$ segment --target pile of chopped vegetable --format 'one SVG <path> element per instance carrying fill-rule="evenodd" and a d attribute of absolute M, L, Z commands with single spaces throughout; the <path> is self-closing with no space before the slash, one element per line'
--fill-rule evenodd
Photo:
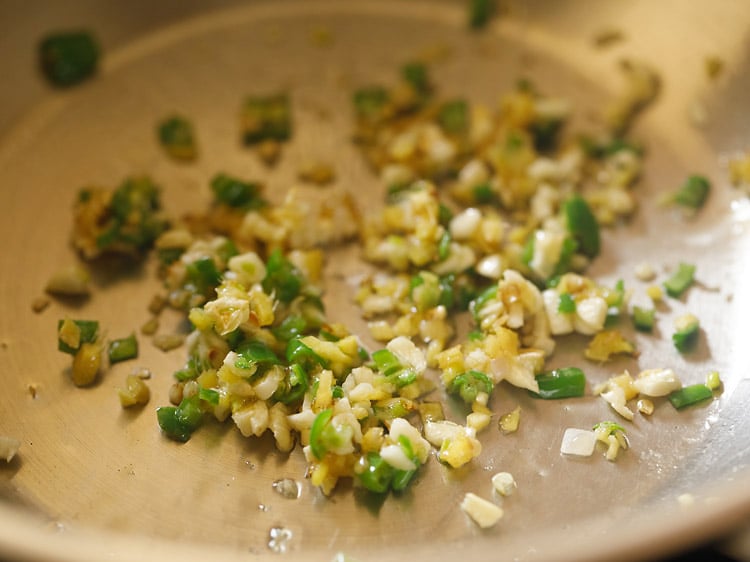
<path fill-rule="evenodd" d="M 629 318 L 644 338 L 654 330 L 657 309 L 631 305 L 623 282 L 608 287 L 585 275 L 589 264 L 605 251 L 600 230 L 627 219 L 637 208 L 633 189 L 642 171 L 643 150 L 625 136 L 631 121 L 656 95 L 659 81 L 649 67 L 631 62 L 624 66 L 629 88 L 607 113 L 608 132 L 596 136 L 566 130 L 573 106 L 566 100 L 548 96 L 524 80 L 493 109 L 460 98 L 441 99 L 424 63 L 409 62 L 393 86 L 371 85 L 352 93 L 356 144 L 385 187 L 384 206 L 363 216 L 351 194 L 335 188 L 290 189 L 282 204 L 268 203 L 260 183 L 218 172 L 208 183 L 215 201 L 199 220 L 167 222 L 160 213 L 159 188 L 148 178 L 127 179 L 117 190 L 82 189 L 75 205 L 74 245 L 86 260 L 112 253 L 141 257 L 153 247 L 160 261 L 165 292 L 151 306 L 155 316 L 165 305 L 184 312 L 193 331 L 185 338 L 187 357 L 175 374 L 168 404 L 156 408 L 156 421 L 166 437 L 183 443 L 209 419 L 232 422 L 245 437 L 258 437 L 270 431 L 280 452 L 302 446 L 312 484 L 329 495 L 342 477 L 374 493 L 405 490 L 431 456 L 453 469 L 470 463 L 482 450 L 481 433 L 491 427 L 493 397 L 504 383 L 527 390 L 541 400 L 567 399 L 587 395 L 586 362 L 606 363 L 618 354 L 637 355 L 636 342 L 626 340 L 619 327 Z M 713 372 L 705 384 L 685 386 L 670 366 L 653 366 L 634 378 L 626 371 L 593 388 L 624 421 L 636 416 L 627 403 L 637 399 L 637 412 L 649 416 L 664 396 L 678 409 L 711 397 L 721 383 Z M 362 259 L 374 266 L 352 294 L 378 346 L 368 350 L 363 337 L 326 316 L 322 273 L 327 247 L 359 242 Z M 109 364 L 138 356 L 136 335 L 104 343 L 96 321 L 65 319 L 58 328 L 60 350 L 73 356 L 72 381 L 82 386 L 92 383 L 102 367 L 105 348 Z M 241 141 L 276 159 L 293 133 L 293 112 L 288 93 L 246 99 L 239 126 Z M 605 420 L 592 428 L 566 431 L 561 452 L 589 456 L 600 441 L 610 461 L 628 447 L 625 425 Z M 158 138 L 168 156 L 187 162 L 199 157 L 190 120 L 174 115 L 158 125 Z M 549 369 L 558 339 L 574 332 L 590 340 L 579 365 Z M 710 192 L 706 178 L 692 175 L 671 199 L 676 204 L 698 210 Z M 688 353 L 700 337 L 699 319 L 689 313 L 678 320 L 673 336 L 676 353 Z M 124 408 L 149 402 L 147 377 L 132 374 L 118 392 Z M 470 493 L 461 506 L 484 527 L 495 523 L 503 510 Z M 683 262 L 663 284 L 667 297 L 678 299 L 694 283 L 695 267 Z M 445 418 L 442 404 L 448 399 L 464 403 L 465 420 L 460 424 Z M 498 419 L 503 432 L 517 431 L 522 410 L 518 408 Z M 493 481 L 500 494 L 508 495 L 516 485 L 511 475 L 501 472 Z M 330 166 L 301 176 L 321 185 L 334 179 Z M 490 4 L 476 1 L 472 25 L 483 26 Z M 472 330 L 460 338 L 456 318 L 469 316 Z M 158 343 L 166 349 L 182 343 L 183 335 Z M 656 285 L 648 293 L 655 301 L 663 297 Z M 639 275 L 652 280 L 654 272 L 643 266 Z"/>

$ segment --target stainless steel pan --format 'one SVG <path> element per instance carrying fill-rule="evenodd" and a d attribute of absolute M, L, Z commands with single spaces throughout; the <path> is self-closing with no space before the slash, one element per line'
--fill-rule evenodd
<path fill-rule="evenodd" d="M 0 556 L 46 560 L 266 559 L 279 559 L 268 547 L 270 529 L 281 526 L 292 532 L 284 559 L 331 560 L 339 552 L 358 560 L 452 558 L 542 560 L 644 559 L 683 549 L 739 527 L 750 513 L 749 319 L 750 219 L 747 196 L 728 185 L 725 158 L 750 146 L 750 108 L 746 102 L 750 9 L 744 2 L 513 2 L 481 35 L 467 32 L 463 3 L 322 0 L 314 2 L 118 3 L 87 2 L 1 5 L 0 184 L 2 251 L 0 434 L 16 436 L 23 442 L 17 459 L 0 467 Z M 93 296 L 84 305 L 55 301 L 40 315 L 30 311 L 51 272 L 76 259 L 68 242 L 73 196 L 84 184 L 114 185 L 132 172 L 149 173 L 165 186 L 165 205 L 174 215 L 208 203 L 207 181 L 219 168 L 263 180 L 278 194 L 294 182 L 296 165 L 308 157 L 335 156 L 340 184 L 357 194 L 365 205 L 379 201 L 379 186 L 350 142 L 349 92 L 353 85 L 390 80 L 404 58 L 429 51 L 449 53 L 434 71 L 443 92 L 493 104 L 520 76 L 532 79 L 542 90 L 574 100 L 578 124 L 588 121 L 621 86 L 616 62 L 625 56 L 648 60 L 661 73 L 663 88 L 658 101 L 639 121 L 634 133 L 648 148 L 636 220 L 606 234 L 606 252 L 591 272 L 601 278 L 634 282 L 633 266 L 646 259 L 662 269 L 682 260 L 697 263 L 699 286 L 690 292 L 687 303 L 701 317 L 705 337 L 699 351 L 685 360 L 671 351 L 668 334 L 643 346 L 638 365 L 672 365 L 687 382 L 700 382 L 709 369 L 721 371 L 724 391 L 715 402 L 680 413 L 666 407 L 629 429 L 632 447 L 614 464 L 596 456 L 581 462 L 559 456 L 561 430 L 613 415 L 594 397 L 563 404 L 534 402 L 523 394 L 502 390 L 494 404 L 523 404 L 522 430 L 510 437 L 488 430 L 483 453 L 473 470 L 451 472 L 433 461 L 409 494 L 374 505 L 346 487 L 327 500 L 304 481 L 299 500 L 278 496 L 271 483 L 286 476 L 303 481 L 304 461 L 299 449 L 288 456 L 274 452 L 269 440 L 249 441 L 224 427 L 210 426 L 184 446 L 164 440 L 156 427 L 152 406 L 166 403 L 170 375 L 184 360 L 179 350 L 165 354 L 145 344 L 138 362 L 154 371 L 151 405 L 136 413 L 121 411 L 114 390 L 130 367 L 116 365 L 94 389 L 76 390 L 65 375 L 66 358 L 55 350 L 55 322 L 66 313 L 96 317 L 113 332 L 127 333 L 147 320 L 146 304 L 158 287 L 151 265 L 124 275 L 99 272 Z M 280 166 L 270 171 L 237 144 L 236 112 L 245 93 L 285 87 L 293 91 L 298 131 Z M 37 39 L 49 29 L 89 27 L 99 34 L 107 54 L 97 78 L 65 92 L 50 91 L 35 71 L 34 50 Z M 495 529 L 480 533 L 457 507 L 465 492 L 486 489 L 490 474 L 505 469 L 515 474 L 519 492 L 504 501 L 505 517 Z M 153 138 L 155 121 L 176 108 L 195 117 L 203 155 L 195 166 L 179 166 L 163 159 Z M 690 173 L 707 174 L 715 186 L 708 206 L 693 221 L 665 212 L 656 202 Z M 357 324 L 349 290 L 338 274 L 357 271 L 351 257 L 340 253 L 331 263 L 327 304 L 333 315 Z M 592 36 L 614 27 L 625 39 L 604 50 L 592 47 Z M 725 65 L 718 79 L 709 81 L 703 67 L 707 56 L 719 56 Z M 323 31 L 333 40 L 321 46 L 313 37 Z M 591 367 L 596 376 L 604 378 L 608 368 Z"/>

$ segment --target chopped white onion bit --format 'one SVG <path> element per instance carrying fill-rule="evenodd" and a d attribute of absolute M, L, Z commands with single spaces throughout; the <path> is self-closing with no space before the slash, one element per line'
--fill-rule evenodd
<path fill-rule="evenodd" d="M 472 493 L 467 493 L 464 498 L 460 506 L 463 511 L 481 528 L 489 528 L 495 525 L 503 516 L 503 510 L 499 506 Z"/>
<path fill-rule="evenodd" d="M 499 494 L 503 496 L 508 496 L 512 494 L 516 487 L 516 483 L 512 475 L 507 472 L 499 472 L 492 477 L 492 482 L 494 490 Z"/>
<path fill-rule="evenodd" d="M 591 456 L 594 452 L 596 441 L 596 437 L 593 431 L 574 428 L 567 428 L 564 433 L 560 450 L 562 454 L 580 456 Z"/>

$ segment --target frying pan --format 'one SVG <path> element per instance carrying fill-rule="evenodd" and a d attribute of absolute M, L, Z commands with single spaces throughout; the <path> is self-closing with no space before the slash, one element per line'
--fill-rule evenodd
<path fill-rule="evenodd" d="M 485 31 L 469 33 L 462 2 L 322 1 L 310 2 L 144 2 L 3 3 L 0 7 L 3 87 L 0 115 L 0 208 L 4 210 L 0 329 L 3 390 L 0 394 L 0 435 L 16 436 L 22 443 L 17 458 L 0 466 L 0 555 L 14 559 L 55 560 L 265 559 L 330 560 L 343 555 L 357 560 L 450 558 L 540 560 L 647 559 L 678 551 L 737 528 L 750 514 L 750 429 L 749 402 L 750 218 L 747 195 L 729 185 L 725 162 L 749 145 L 750 113 L 747 109 L 749 7 L 743 2 L 509 2 Z M 344 484 L 328 499 L 308 484 L 302 453 L 278 454 L 268 439 L 246 440 L 227 425 L 208 425 L 184 446 L 162 438 L 155 423 L 154 406 L 167 403 L 171 374 L 184 360 L 182 349 L 163 353 L 144 340 L 137 364 L 152 370 L 152 401 L 140 411 L 122 411 L 114 392 L 133 365 L 114 365 L 94 388 L 75 389 L 66 373 L 67 358 L 55 350 L 56 322 L 65 315 L 98 319 L 112 337 L 125 335 L 148 319 L 146 305 L 159 288 L 153 263 L 129 269 L 94 268 L 94 294 L 84 302 L 54 300 L 41 314 L 30 311 L 51 273 L 77 259 L 69 243 L 72 201 L 80 186 L 113 186 L 134 173 L 149 173 L 163 188 L 164 206 L 175 216 L 210 204 L 208 181 L 217 170 L 264 181 L 273 199 L 296 182 L 295 169 L 308 158 L 334 159 L 339 184 L 354 193 L 365 209 L 380 204 L 382 188 L 350 141 L 349 93 L 358 85 L 389 82 L 405 59 L 442 52 L 433 70 L 442 94 L 493 104 L 521 78 L 531 79 L 540 90 L 575 102 L 574 126 L 595 122 L 602 107 L 623 86 L 616 66 L 622 58 L 644 59 L 661 73 L 662 89 L 657 103 L 640 118 L 632 134 L 648 148 L 636 218 L 605 233 L 604 252 L 589 272 L 598 279 L 637 288 L 634 265 L 649 260 L 664 275 L 680 261 L 696 263 L 698 284 L 664 312 L 661 337 L 639 340 L 640 357 L 608 365 L 586 365 L 589 381 L 598 382 L 623 369 L 672 366 L 686 383 L 701 382 L 710 369 L 721 372 L 724 391 L 712 402 L 678 413 L 666 404 L 627 427 L 631 446 L 614 464 L 597 455 L 580 461 L 559 455 L 559 442 L 565 427 L 585 427 L 614 415 L 598 397 L 542 404 L 513 389 L 500 388 L 492 399 L 497 412 L 521 405 L 524 417 L 519 432 L 503 436 L 494 426 L 482 435 L 483 453 L 468 469 L 450 470 L 431 460 L 407 494 L 375 501 Z M 237 142 L 237 111 L 245 95 L 285 88 L 293 94 L 296 130 L 279 166 L 269 170 Z M 48 30 L 86 27 L 98 33 L 106 54 L 96 77 L 76 88 L 53 92 L 36 72 L 34 53 L 37 40 Z M 153 137 L 156 120 L 176 110 L 194 117 L 202 156 L 194 165 L 178 165 L 164 158 Z M 334 251 L 328 263 L 326 304 L 330 315 L 366 333 L 351 298 L 350 277 L 362 271 L 354 250 Z M 506 516 L 494 529 L 481 532 L 457 507 L 466 492 L 490 494 L 489 477 L 500 469 L 513 473 L 519 490 L 502 501 Z M 707 206 L 692 220 L 669 212 L 656 203 L 692 172 L 708 176 L 714 186 Z M 671 318 L 688 309 L 700 317 L 703 330 L 699 349 L 683 358 L 670 347 Z M 558 365 L 580 360 L 581 341 L 571 338 L 555 352 Z M 302 484 L 297 500 L 278 495 L 272 483 L 290 477 Z M 602 50 L 592 46 L 592 36 L 616 29 L 624 39 Z M 289 531 L 282 555 L 268 547 L 273 528 Z M 703 67 L 708 56 L 721 58 L 723 73 L 710 81 Z M 180 318 L 165 316 L 161 331 L 180 330 Z"/>

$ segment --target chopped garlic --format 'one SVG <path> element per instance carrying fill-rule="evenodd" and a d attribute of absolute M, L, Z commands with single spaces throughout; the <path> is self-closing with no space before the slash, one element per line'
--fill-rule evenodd
<path fill-rule="evenodd" d="M 507 472 L 499 472 L 492 477 L 492 482 L 494 490 L 502 496 L 510 496 L 517 487 L 515 480 L 511 474 Z"/>
<path fill-rule="evenodd" d="M 48 281 L 45 288 L 48 293 L 61 296 L 86 296 L 90 294 L 89 284 L 90 278 L 88 271 L 78 264 L 74 264 L 65 267 L 53 274 Z"/>
<path fill-rule="evenodd" d="M 651 369 L 643 371 L 639 374 L 633 385 L 640 394 L 653 397 L 665 396 L 672 392 L 681 388 L 682 384 L 679 378 L 672 369 L 665 368 L 663 369 Z"/>
<path fill-rule="evenodd" d="M 635 268 L 635 276 L 640 280 L 645 282 L 652 281 L 656 277 L 656 273 L 653 267 L 650 263 L 646 262 L 642 262 L 637 264 Z"/>
<path fill-rule="evenodd" d="M 4 459 L 8 463 L 12 461 L 21 445 L 20 441 L 14 438 L 9 437 L 0 435 L 0 458 Z"/>
<path fill-rule="evenodd" d="M 480 527 L 484 529 L 494 526 L 503 516 L 504 512 L 499 506 L 472 493 L 467 493 L 464 498 L 460 506 L 463 511 Z"/>

